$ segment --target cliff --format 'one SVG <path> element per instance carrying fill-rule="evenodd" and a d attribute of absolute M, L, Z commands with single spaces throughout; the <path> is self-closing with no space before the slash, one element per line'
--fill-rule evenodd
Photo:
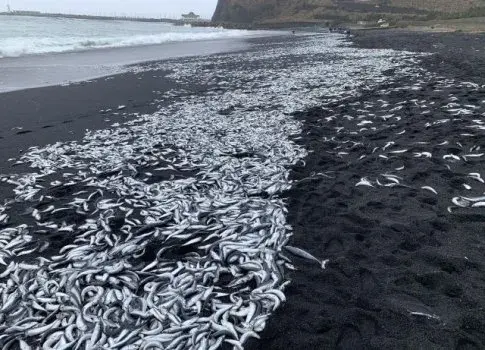
<path fill-rule="evenodd" d="M 240 23 L 316 22 L 331 22 L 369 20 L 375 20 L 383 17 L 389 20 L 451 18 L 483 15 L 485 11 L 485 0 L 219 0 L 213 18 L 215 22 Z"/>

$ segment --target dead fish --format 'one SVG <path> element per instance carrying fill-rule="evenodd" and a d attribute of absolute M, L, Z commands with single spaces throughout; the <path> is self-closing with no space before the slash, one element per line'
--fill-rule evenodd
<path fill-rule="evenodd" d="M 308 260 L 312 260 L 320 264 L 321 268 L 324 269 L 326 268 L 326 264 L 328 263 L 328 260 L 320 260 L 315 257 L 309 253 L 299 248 L 287 245 L 284 248 L 294 255 L 295 255 Z"/>
<path fill-rule="evenodd" d="M 478 173 L 469 173 L 468 176 L 469 177 L 474 179 L 482 183 L 485 183 L 484 179 L 480 176 L 482 175 Z"/>
<path fill-rule="evenodd" d="M 374 187 L 374 186 L 367 178 L 363 178 L 354 186 L 365 186 Z"/>
<path fill-rule="evenodd" d="M 240 62 L 245 57 L 238 54 L 216 57 L 222 73 L 217 75 L 206 66 L 214 63 L 214 58 L 199 57 L 186 60 L 181 64 L 170 62 L 170 76 L 182 86 L 196 78 L 209 83 L 209 91 L 195 94 L 185 88 L 153 93 L 160 99 L 149 102 L 155 111 L 148 114 L 135 114 L 104 129 L 86 131 L 82 141 L 62 142 L 28 149 L 19 162 L 31 166 L 29 173 L 8 177 L 15 192 L 15 208 L 37 202 L 35 217 L 46 221 L 23 226 L 13 224 L 7 229 L 0 229 L 0 263 L 5 265 L 0 282 L 0 305 L 7 305 L 8 317 L 0 318 L 0 327 L 12 327 L 31 315 L 43 315 L 28 328 L 35 331 L 29 339 L 21 333 L 11 333 L 15 343 L 10 344 L 1 328 L 2 343 L 16 347 L 20 338 L 39 347 L 64 349 L 107 348 L 140 349 L 153 347 L 179 350 L 189 348 L 217 350 L 225 341 L 241 349 L 246 340 L 264 329 L 271 314 L 285 299 L 284 267 L 292 268 L 291 261 L 282 252 L 315 261 L 324 269 L 329 260 L 321 261 L 303 250 L 284 248 L 292 233 L 287 221 L 287 208 L 281 194 L 291 188 L 290 169 L 293 164 L 305 166 L 305 158 L 313 151 L 295 143 L 298 137 L 304 139 L 299 121 L 291 117 L 293 111 L 306 109 L 321 101 L 315 97 L 331 90 L 333 102 L 348 108 L 337 88 L 343 75 L 354 87 L 368 79 L 380 84 L 380 77 L 354 75 L 355 67 L 341 66 L 337 77 L 321 74 L 320 55 L 338 44 L 338 52 L 348 50 L 335 39 L 315 37 L 285 47 L 264 50 L 261 57 L 255 52 L 250 55 L 259 59 L 257 71 Z M 321 140 L 337 143 L 332 152 L 352 161 L 363 154 L 361 148 L 379 146 L 367 159 L 379 154 L 382 144 L 370 145 L 353 141 L 339 143 L 344 138 L 362 138 L 361 132 L 376 132 L 381 123 L 395 131 L 400 117 L 374 112 L 371 108 L 389 108 L 386 103 L 357 103 L 363 116 L 340 116 L 327 105 L 319 123 L 329 123 L 332 133 Z M 390 66 L 402 67 L 404 61 L 368 52 L 371 71 Z M 275 57 L 286 57 L 292 49 L 302 58 L 302 65 L 291 66 L 291 73 L 274 66 Z M 136 69 L 168 71 L 163 62 Z M 243 75 L 255 84 L 250 94 L 244 93 Z M 355 128 L 331 129 L 340 120 L 348 120 Z M 309 76 L 322 86 L 309 88 L 300 84 Z M 404 182 L 401 178 L 389 175 L 384 186 Z M 103 112 L 120 118 L 129 115 L 104 108 Z M 62 245 L 46 258 L 42 258 L 53 245 Z M 10 214 L 12 209 L 0 207 L 0 215 Z M 222 87 L 232 84 L 230 89 L 211 89 L 212 85 Z M 324 173 L 316 173 L 312 177 L 330 178 Z M 376 180 L 366 180 L 366 186 L 375 186 Z M 260 75 L 260 68 L 272 74 Z M 389 153 L 377 159 L 391 159 Z M 364 84 L 363 89 L 372 88 L 373 84 Z M 229 111 L 223 117 L 216 111 Z"/>
<path fill-rule="evenodd" d="M 429 186 L 422 186 L 424 187 L 420 187 L 423 189 L 431 192 L 437 195 L 438 193 L 435 189 Z"/>

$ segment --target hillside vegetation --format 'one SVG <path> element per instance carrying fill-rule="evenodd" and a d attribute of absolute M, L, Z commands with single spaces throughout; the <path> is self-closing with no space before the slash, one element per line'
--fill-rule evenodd
<path fill-rule="evenodd" d="M 331 22 L 354 21 L 366 21 L 384 18 L 390 21 L 411 20 L 427 20 L 443 18 L 456 18 L 485 15 L 485 0 L 219 0 L 213 19 L 217 22 L 248 23 L 295 22 L 317 22 L 327 21 Z"/>

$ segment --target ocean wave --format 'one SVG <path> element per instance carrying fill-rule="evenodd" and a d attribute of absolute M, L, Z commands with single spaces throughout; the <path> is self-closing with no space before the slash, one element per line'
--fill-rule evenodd
<path fill-rule="evenodd" d="M 52 53 L 58 53 L 106 48 L 128 47 L 132 46 L 153 45 L 172 42 L 193 41 L 243 37 L 257 34 L 258 33 L 242 30 L 231 30 L 211 28 L 199 28 L 188 31 L 189 27 L 184 27 L 184 31 L 173 31 L 156 34 L 135 35 L 119 37 L 65 37 L 61 36 L 57 37 L 13 37 L 0 39 L 0 58 Z"/>

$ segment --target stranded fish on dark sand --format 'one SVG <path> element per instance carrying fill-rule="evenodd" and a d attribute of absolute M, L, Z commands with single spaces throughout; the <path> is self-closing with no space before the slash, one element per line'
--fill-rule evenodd
<path fill-rule="evenodd" d="M 317 262 L 324 269 L 328 260 L 322 261 L 304 250 L 287 245 L 292 230 L 286 220 L 287 209 L 283 195 L 292 187 L 289 172 L 297 163 L 302 166 L 309 152 L 292 138 L 301 134 L 302 123 L 291 114 L 325 103 L 338 103 L 358 93 L 358 88 L 368 89 L 401 76 L 415 76 L 414 59 L 419 55 L 385 50 L 356 50 L 340 35 L 313 35 L 266 39 L 263 47 L 255 45 L 248 51 L 152 63 L 133 67 L 133 75 L 160 72 L 179 87 L 150 102 L 158 109 L 154 114 L 136 115 L 124 123 L 114 123 L 111 128 L 87 132 L 81 141 L 59 142 L 43 147 L 31 147 L 17 162 L 31 165 L 31 173 L 2 175 L 0 180 L 14 188 L 15 201 L 0 205 L 0 263 L 4 266 L 0 278 L 0 344 L 7 349 L 30 346 L 57 349 L 107 348 L 112 349 L 218 349 L 223 343 L 240 350 L 250 338 L 258 338 L 274 311 L 285 301 L 286 273 L 292 266 L 282 251 Z M 390 189 L 402 182 L 397 176 L 386 173 L 380 179 L 363 181 L 368 186 Z M 339 159 L 346 159 L 363 146 L 357 142 L 336 151 Z M 385 157 L 392 160 L 412 153 L 388 148 Z M 376 124 L 355 119 L 361 133 L 374 128 Z M 314 176 L 311 181 L 329 181 L 338 175 Z M 390 69 L 396 70 L 394 78 L 383 73 Z M 105 115 L 117 107 L 104 106 Z M 119 110 L 125 110 L 126 104 L 117 104 Z M 338 135 L 345 135 L 349 130 L 341 129 Z M 195 92 L 193 86 L 205 87 Z M 389 116 L 388 123 L 397 121 Z M 217 62 L 217 75 L 213 68 Z"/>
<path fill-rule="evenodd" d="M 322 269 L 325 269 L 326 265 L 327 264 L 329 260 L 320 260 L 315 257 L 309 253 L 299 248 L 286 245 L 284 248 L 292 254 L 299 257 L 310 260 L 312 260 L 320 264 Z"/>

